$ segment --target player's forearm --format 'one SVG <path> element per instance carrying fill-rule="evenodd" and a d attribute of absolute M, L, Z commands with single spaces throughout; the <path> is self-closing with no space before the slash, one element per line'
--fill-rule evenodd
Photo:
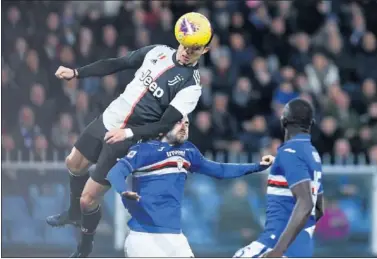
<path fill-rule="evenodd" d="M 169 106 L 167 110 L 165 112 L 159 122 L 151 123 L 141 126 L 133 127 L 129 127 L 132 131 L 134 140 L 135 139 L 143 139 L 156 138 L 159 134 L 163 134 L 164 135 L 168 132 L 173 128 L 175 124 L 183 118 L 183 116 L 177 109 L 172 106 Z"/>
<path fill-rule="evenodd" d="M 100 77 L 112 74 L 118 72 L 127 68 L 125 61 L 124 63 L 124 59 L 123 57 L 121 58 L 117 58 L 103 59 L 79 68 L 77 70 L 78 73 L 77 78 L 94 77 Z"/>
<path fill-rule="evenodd" d="M 298 234 L 302 231 L 306 224 L 310 216 L 312 208 L 313 208 L 313 204 L 311 200 L 303 199 L 297 199 L 296 204 L 293 211 L 287 226 L 280 237 L 274 249 L 283 253 L 286 251 L 290 244 L 294 241 Z"/>
<path fill-rule="evenodd" d="M 199 173 L 204 174 L 215 177 L 221 179 L 232 178 L 236 178 L 248 174 L 265 170 L 269 166 L 263 166 L 259 164 L 239 164 L 223 163 L 219 163 L 215 162 L 205 159 L 203 159 L 200 166 L 196 172 Z"/>
<path fill-rule="evenodd" d="M 119 193 L 125 192 L 127 189 L 125 178 L 131 173 L 131 170 L 129 165 L 127 165 L 127 162 L 120 160 L 117 164 L 113 166 L 113 167 L 109 172 L 106 178 L 110 183 L 113 188 Z"/>

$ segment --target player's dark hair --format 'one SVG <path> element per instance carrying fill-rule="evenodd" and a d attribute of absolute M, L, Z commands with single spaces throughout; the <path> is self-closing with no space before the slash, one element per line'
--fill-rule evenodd
<path fill-rule="evenodd" d="M 293 127 L 298 128 L 307 133 L 314 122 L 314 109 L 311 104 L 307 101 L 303 99 L 298 98 L 293 100 L 286 104 L 283 112 L 282 119 L 281 117 L 283 127 L 286 128 L 290 126 Z"/>

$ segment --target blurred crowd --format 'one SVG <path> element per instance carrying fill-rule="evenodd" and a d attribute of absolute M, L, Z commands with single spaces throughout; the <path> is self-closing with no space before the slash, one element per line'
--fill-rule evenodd
<path fill-rule="evenodd" d="M 4 2 L 2 10 L 2 139 L 2 151 L 8 154 L 7 159 L 47 159 L 63 159 L 66 151 L 70 149 L 87 124 L 104 110 L 132 79 L 134 71 L 125 71 L 102 78 L 89 78 L 78 80 L 62 81 L 55 78 L 54 74 L 59 65 L 75 68 L 105 58 L 124 56 L 127 52 L 151 44 L 165 44 L 178 47 L 173 33 L 174 23 L 178 17 L 189 11 L 199 11 L 211 19 L 215 34 L 210 53 L 203 58 L 200 70 L 203 93 L 199 105 L 191 119 L 190 139 L 203 151 L 219 151 L 259 153 L 275 152 L 282 140 L 279 119 L 284 105 L 293 98 L 300 97 L 310 100 L 316 109 L 316 124 L 313 130 L 313 142 L 323 156 L 328 156 L 333 163 L 377 162 L 377 2 L 352 0 L 312 1 L 214 1 L 184 0 L 178 1 L 115 1 L 111 4 L 99 1 L 32 1 Z"/>

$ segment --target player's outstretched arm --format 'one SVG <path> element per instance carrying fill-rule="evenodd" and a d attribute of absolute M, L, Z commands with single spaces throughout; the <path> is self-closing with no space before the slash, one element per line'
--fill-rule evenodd
<path fill-rule="evenodd" d="M 117 58 L 103 59 L 79 68 L 73 69 L 61 66 L 58 69 L 55 74 L 58 78 L 63 79 L 69 80 L 75 77 L 79 78 L 92 77 L 100 77 L 112 74 L 126 69 L 137 68 L 141 66 L 143 62 L 145 56 L 149 51 L 155 47 L 154 45 L 145 47 L 139 49 L 128 53 L 126 56 Z"/>
<path fill-rule="evenodd" d="M 273 162 L 273 156 L 268 156 L 264 157 L 260 163 L 239 164 L 231 163 L 220 163 L 209 160 L 205 158 L 200 154 L 200 157 L 198 158 L 198 162 L 194 162 L 192 168 L 194 172 L 214 177 L 219 179 L 236 178 L 245 175 L 266 170 Z"/>

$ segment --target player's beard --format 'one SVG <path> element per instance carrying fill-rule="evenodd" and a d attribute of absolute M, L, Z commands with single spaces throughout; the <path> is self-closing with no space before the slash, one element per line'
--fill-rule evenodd
<path fill-rule="evenodd" d="M 179 131 L 176 136 L 176 142 L 180 144 L 184 143 L 186 141 L 188 137 L 186 133 L 186 131 Z"/>

